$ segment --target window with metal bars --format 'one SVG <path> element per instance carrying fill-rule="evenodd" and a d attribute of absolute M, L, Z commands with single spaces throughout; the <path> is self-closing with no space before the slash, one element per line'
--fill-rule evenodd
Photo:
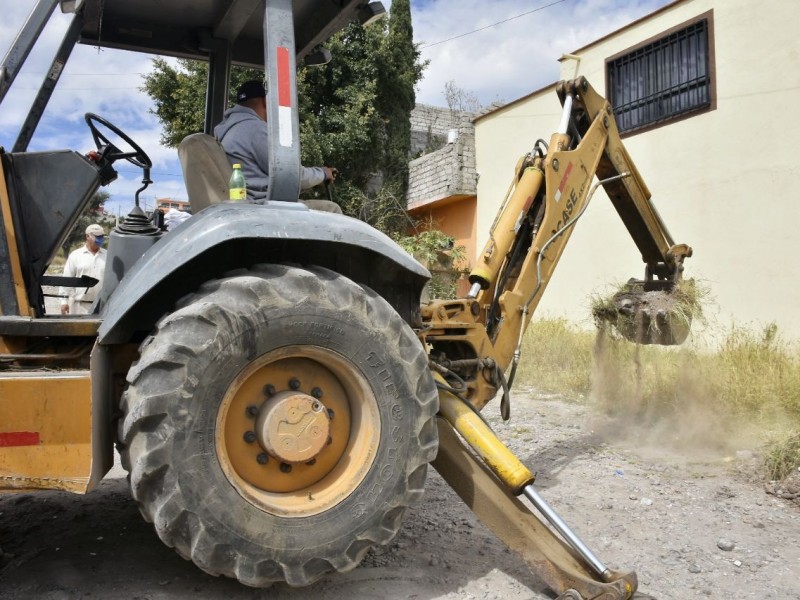
<path fill-rule="evenodd" d="M 629 132 L 707 108 L 711 106 L 711 78 L 708 19 L 702 19 L 621 56 L 614 58 L 607 63 L 608 86 L 608 98 L 614 109 L 619 132 Z"/>

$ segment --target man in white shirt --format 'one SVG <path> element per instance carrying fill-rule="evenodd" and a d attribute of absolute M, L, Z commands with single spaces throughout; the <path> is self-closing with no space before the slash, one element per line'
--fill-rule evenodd
<path fill-rule="evenodd" d="M 85 275 L 97 279 L 98 283 L 94 286 L 89 288 L 61 288 L 59 295 L 62 297 L 61 314 L 88 314 L 90 308 L 100 292 L 106 261 L 106 251 L 102 246 L 105 240 L 105 230 L 98 224 L 90 224 L 85 231 L 85 241 L 84 245 L 70 253 L 63 270 L 63 276 L 68 277 L 80 277 Z"/>

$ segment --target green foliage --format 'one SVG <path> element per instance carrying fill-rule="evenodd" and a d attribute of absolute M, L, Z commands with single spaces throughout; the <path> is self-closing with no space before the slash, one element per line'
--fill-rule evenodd
<path fill-rule="evenodd" d="M 325 43 L 333 57 L 330 63 L 323 67 L 300 68 L 297 79 L 300 116 L 301 158 L 304 164 L 335 166 L 341 174 L 337 182 L 337 194 L 343 206 L 350 204 L 351 196 L 359 190 L 365 190 L 374 173 L 378 170 L 384 142 L 382 135 L 382 119 L 375 105 L 377 90 L 377 66 L 374 58 L 382 41 L 381 27 L 364 28 L 352 23 Z"/>
<path fill-rule="evenodd" d="M 173 67 L 162 58 L 155 58 L 152 63 L 153 71 L 144 76 L 144 83 L 141 89 L 153 98 L 155 108 L 151 112 L 157 116 L 165 129 L 159 141 L 167 147 L 177 147 L 185 136 L 203 131 L 205 102 L 205 95 L 208 67 L 206 62 L 182 59 L 178 61 L 178 68 Z M 246 80 L 263 78 L 263 71 L 232 67 L 229 94 L 229 102 L 234 103 L 236 89 Z"/>
<path fill-rule="evenodd" d="M 427 294 L 429 298 L 442 299 L 451 299 L 456 297 L 457 289 L 457 281 L 463 270 L 463 266 L 466 256 L 464 246 L 456 246 L 454 238 L 445 234 L 441 231 L 429 226 L 424 230 L 408 236 L 396 236 L 397 243 L 430 270 L 432 276 L 427 288 Z"/>
<path fill-rule="evenodd" d="M 444 263 L 445 267 L 458 265 L 465 259 L 465 247 L 454 245 L 454 238 L 437 229 L 426 229 L 426 230 L 407 236 L 397 238 L 398 243 L 410 254 L 414 256 L 424 264 L 433 266 Z M 442 259 L 445 252 L 448 258 Z"/>
<path fill-rule="evenodd" d="M 379 230 L 387 233 L 394 237 L 398 236 L 398 232 L 404 232 L 415 225 L 406 210 L 406 204 L 398 186 L 391 183 L 385 183 L 377 192 L 369 194 L 351 185 L 344 194 L 340 194 L 341 186 L 337 184 L 337 196 L 344 213 L 359 219 Z"/>
<path fill-rule="evenodd" d="M 397 183 L 404 193 L 407 189 L 408 177 L 408 163 L 410 151 L 410 114 L 415 105 L 415 88 L 427 63 L 420 62 L 420 53 L 418 48 L 413 42 L 413 31 L 409 0 L 396 0 L 392 4 L 387 34 L 377 56 L 378 66 L 378 91 L 377 104 L 384 120 L 386 144 L 382 170 L 387 180 Z"/>
<path fill-rule="evenodd" d="M 78 219 L 75 225 L 62 244 L 61 249 L 65 256 L 75 247 L 83 243 L 85 238 L 85 231 L 88 226 L 93 223 L 98 223 L 104 226 L 108 230 L 111 226 L 104 217 L 102 208 L 104 203 L 109 199 L 110 193 L 103 191 L 97 191 L 91 199 L 87 207 Z"/>

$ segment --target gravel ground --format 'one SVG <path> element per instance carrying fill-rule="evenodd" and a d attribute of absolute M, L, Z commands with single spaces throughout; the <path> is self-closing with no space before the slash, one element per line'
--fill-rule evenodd
<path fill-rule="evenodd" d="M 537 488 L 609 567 L 636 569 L 642 591 L 661 599 L 799 599 L 800 593 L 800 507 L 794 500 L 769 493 L 755 475 L 757 449 L 749 447 L 705 448 L 701 444 L 656 445 L 653 434 L 594 415 L 586 405 L 520 391 L 516 393 L 509 424 L 500 422 L 495 404 L 486 409 L 490 421 L 509 446 L 537 473 Z M 294 589 L 281 585 L 265 590 L 250 589 L 235 582 L 206 575 L 161 544 L 150 525 L 143 522 L 128 494 L 123 472 L 115 468 L 97 490 L 83 497 L 54 491 L 0 496 L 0 599 L 118 598 L 148 600 L 195 598 L 332 600 L 343 598 L 393 600 L 476 599 L 553 599 L 522 561 L 486 530 L 436 473 L 431 472 L 424 500 L 407 514 L 399 535 L 387 547 L 371 550 L 359 568 L 347 574 L 332 575 L 308 588 Z"/>

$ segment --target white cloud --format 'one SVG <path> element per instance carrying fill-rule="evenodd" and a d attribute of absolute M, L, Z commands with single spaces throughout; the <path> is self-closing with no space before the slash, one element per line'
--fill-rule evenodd
<path fill-rule="evenodd" d="M 415 42 L 419 44 L 423 59 L 431 61 L 418 88 L 417 102 L 444 105 L 444 84 L 452 79 L 459 88 L 472 93 L 485 105 L 498 100 L 511 101 L 557 80 L 559 75 L 558 58 L 668 3 L 672 0 L 567 0 L 554 4 L 555 0 L 541 0 L 521 3 L 516 0 L 494 0 L 490 3 L 480 0 L 425 0 L 412 3 L 412 18 Z"/>

